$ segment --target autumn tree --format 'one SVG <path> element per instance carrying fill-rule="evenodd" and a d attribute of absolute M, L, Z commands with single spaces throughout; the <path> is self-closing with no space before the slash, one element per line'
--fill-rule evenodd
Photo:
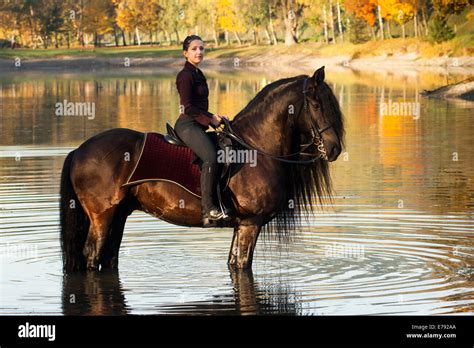
<path fill-rule="evenodd" d="M 116 6 L 116 22 L 119 27 L 124 31 L 129 33 L 133 33 L 135 37 L 135 42 L 140 45 L 141 43 L 140 35 L 139 30 L 139 26 L 142 25 L 142 18 L 140 12 L 140 1 L 136 0 L 121 0 Z"/>
<path fill-rule="evenodd" d="M 298 27 L 305 4 L 309 0 L 280 0 L 279 7 L 280 17 L 284 25 L 285 29 L 285 45 L 289 46 L 298 43 Z"/>
<path fill-rule="evenodd" d="M 468 6 L 474 3 L 472 0 L 432 0 L 434 10 L 436 11 L 439 16 L 446 18 L 450 15 L 455 14 L 459 14 Z"/>
<path fill-rule="evenodd" d="M 161 25 L 162 21 L 162 13 L 163 9 L 160 4 L 159 0 L 148 0 L 141 3 L 137 10 L 138 10 L 138 14 L 141 18 L 140 22 L 139 27 L 149 34 L 150 41 L 152 41 L 152 37 L 154 32 L 158 31 Z"/>
<path fill-rule="evenodd" d="M 386 20 L 387 24 L 387 28 L 389 36 L 391 37 L 390 26 L 390 20 L 393 20 L 399 24 L 402 28 L 402 37 L 405 38 L 405 23 L 412 19 L 414 15 L 414 9 L 413 4 L 407 1 L 393 0 L 377 0 L 380 6 L 382 18 Z"/>
<path fill-rule="evenodd" d="M 7 2 L 3 1 L 5 2 L 0 2 L 0 33 L 1 37 L 5 37 L 10 39 L 10 46 L 12 49 L 15 47 L 16 41 L 18 36 L 21 36 L 21 24 L 24 19 L 25 15 L 25 9 L 26 7 L 24 3 L 14 2 Z"/>
<path fill-rule="evenodd" d="M 101 36 L 113 32 L 113 24 L 115 20 L 114 7 L 111 1 L 107 0 L 83 0 L 82 25 L 84 33 L 91 34 L 93 37 L 94 46 L 99 46 Z"/>
<path fill-rule="evenodd" d="M 453 29 L 449 26 L 447 21 L 449 16 L 454 14 L 458 14 L 462 12 L 466 7 L 473 4 L 473 0 L 432 0 L 435 13 L 434 17 L 429 26 L 429 35 L 431 40 L 438 43 L 452 39 L 455 35 Z"/>
<path fill-rule="evenodd" d="M 372 0 L 346 0 L 344 6 L 347 12 L 353 14 L 357 17 L 365 21 L 369 25 L 373 38 L 375 38 L 374 26 L 376 22 L 376 18 L 377 2 Z"/>
<path fill-rule="evenodd" d="M 252 40 L 255 45 L 259 44 L 259 31 L 262 26 L 266 27 L 268 20 L 268 7 L 266 1 L 262 0 L 245 0 L 241 2 L 241 11 L 242 15 L 245 20 L 245 25 L 251 30 L 252 34 Z"/>
<path fill-rule="evenodd" d="M 244 19 L 240 16 L 239 9 L 239 0 L 217 0 L 217 9 L 218 21 L 219 25 L 225 32 L 226 44 L 229 44 L 229 40 L 228 33 L 231 32 L 233 33 L 239 45 L 241 45 L 242 42 L 240 38 L 239 33 L 243 33 L 246 31 Z"/>

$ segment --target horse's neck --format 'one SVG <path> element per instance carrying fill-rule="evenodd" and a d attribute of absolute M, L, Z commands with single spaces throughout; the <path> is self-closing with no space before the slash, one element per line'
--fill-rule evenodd
<path fill-rule="evenodd" d="M 287 102 L 280 102 L 277 111 L 273 105 L 268 105 L 265 109 L 270 111 L 258 114 L 254 111 L 250 110 L 246 114 L 242 114 L 235 118 L 232 124 L 234 131 L 244 140 L 250 145 L 267 153 L 275 155 L 285 155 L 290 153 L 292 140 L 292 131 L 289 125 L 289 110 L 288 106 L 294 102 L 289 101 Z"/>

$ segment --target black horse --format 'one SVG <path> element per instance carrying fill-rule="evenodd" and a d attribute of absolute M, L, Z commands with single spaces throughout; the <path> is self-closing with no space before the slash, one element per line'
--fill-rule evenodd
<path fill-rule="evenodd" d="M 229 225 L 235 229 L 228 259 L 229 266 L 242 269 L 251 268 L 254 249 L 262 226 L 280 236 L 291 236 L 303 212 L 311 210 L 314 204 L 331 195 L 331 184 L 328 162 L 336 160 L 342 149 L 344 132 L 343 121 L 339 105 L 331 89 L 324 81 L 324 66 L 310 77 L 305 75 L 278 80 L 264 87 L 232 121 L 232 130 L 244 144 L 259 151 L 257 166 L 246 164 L 231 178 L 223 197 L 223 202 L 235 212 Z M 199 198 L 175 184 L 165 181 L 146 182 L 130 187 L 122 187 L 138 158 L 144 139 L 144 133 L 126 129 L 113 129 L 93 136 L 66 157 L 63 168 L 61 182 L 61 239 L 65 271 L 118 267 L 119 250 L 127 217 L 135 210 L 142 210 L 168 222 L 186 226 L 202 226 L 201 211 Z M 124 154 L 130 154 L 129 160 L 124 161 Z M 185 201 L 184 207 L 178 203 Z"/>

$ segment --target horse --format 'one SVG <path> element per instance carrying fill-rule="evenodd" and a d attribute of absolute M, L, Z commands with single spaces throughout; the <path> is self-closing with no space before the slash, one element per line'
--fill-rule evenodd
<path fill-rule="evenodd" d="M 337 100 L 330 87 L 325 81 L 324 67 L 320 67 L 312 76 L 302 75 L 278 80 L 265 86 L 232 120 L 232 133 L 241 143 L 258 152 L 256 165 L 242 164 L 239 169 L 229 180 L 227 187 L 222 194 L 222 201 L 234 211 L 226 226 L 234 228 L 227 264 L 232 269 L 251 269 L 254 251 L 260 233 L 275 235 L 281 240 L 290 239 L 304 214 L 308 214 L 319 204 L 332 197 L 332 186 L 328 163 L 337 159 L 343 148 L 344 128 L 343 116 Z M 60 235 L 64 272 L 118 268 L 119 251 L 127 217 L 135 210 L 141 210 L 169 223 L 191 227 L 203 227 L 200 199 L 174 183 L 166 181 L 147 181 L 128 187 L 123 185 L 139 157 L 144 140 L 144 133 L 129 129 L 111 129 L 91 137 L 66 156 L 62 170 L 60 190 Z"/>

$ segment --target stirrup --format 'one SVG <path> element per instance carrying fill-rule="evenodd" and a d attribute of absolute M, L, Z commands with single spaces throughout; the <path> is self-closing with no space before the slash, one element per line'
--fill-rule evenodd
<path fill-rule="evenodd" d="M 203 214 L 203 219 L 215 220 L 219 220 L 223 218 L 224 217 L 224 213 L 219 209 L 215 207 L 213 207 L 208 211 Z"/>
<path fill-rule="evenodd" d="M 214 207 L 210 210 L 204 213 L 202 218 L 203 226 L 208 227 L 217 226 L 217 225 L 220 221 L 224 220 L 224 214 L 219 209 Z"/>

